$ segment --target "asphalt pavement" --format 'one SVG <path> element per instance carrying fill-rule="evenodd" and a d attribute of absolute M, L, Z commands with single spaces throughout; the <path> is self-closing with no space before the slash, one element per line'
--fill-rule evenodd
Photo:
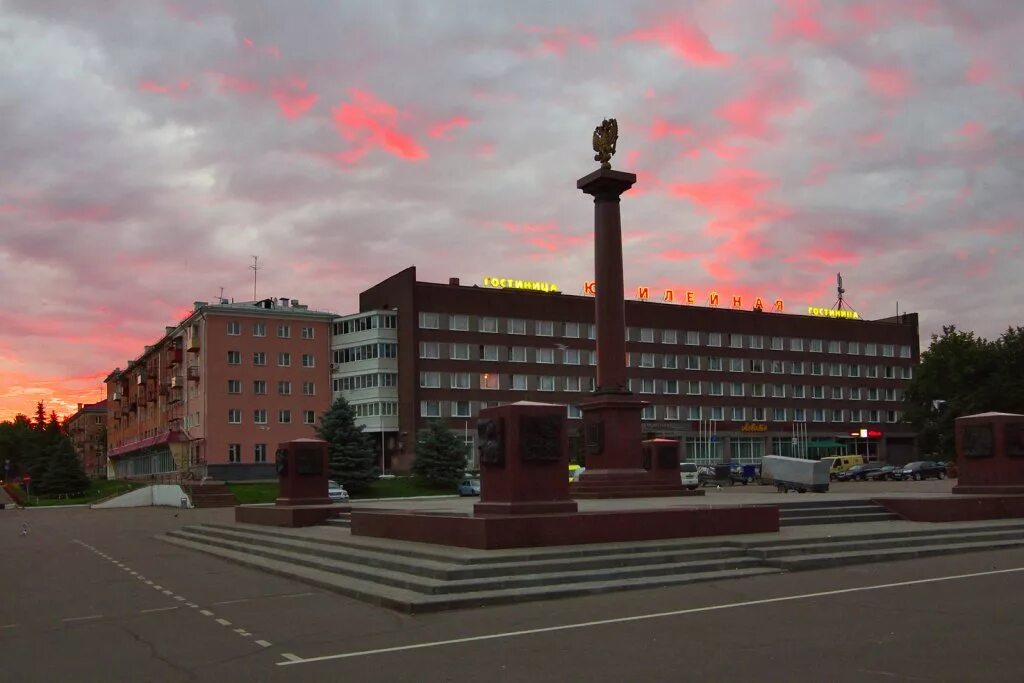
<path fill-rule="evenodd" d="M 437 681 L 804 681 L 934 680 L 939 681 L 1020 681 L 1024 676 L 1018 647 L 1024 626 L 1024 550 L 990 552 L 761 577 L 418 616 L 403 615 L 156 541 L 154 534 L 200 521 L 231 521 L 233 511 L 156 508 L 105 510 L 76 509 L 0 510 L 0 656 L 5 678 L 20 681 Z M 716 494 L 712 497 L 763 495 L 756 492 Z"/>

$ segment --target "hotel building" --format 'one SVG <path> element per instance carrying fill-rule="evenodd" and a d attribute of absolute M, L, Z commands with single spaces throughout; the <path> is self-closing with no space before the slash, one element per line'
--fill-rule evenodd
<path fill-rule="evenodd" d="M 78 404 L 76 412 L 65 420 L 65 429 L 71 441 L 77 456 L 86 474 L 91 477 L 106 477 L 106 454 L 104 446 L 104 434 L 107 412 L 107 404 L 105 400 L 91 404 Z"/>
<path fill-rule="evenodd" d="M 647 288 L 639 288 L 638 299 L 625 301 L 629 389 L 649 403 L 643 413 L 645 435 L 683 440 L 686 459 L 700 463 L 757 461 L 766 454 L 809 456 L 853 452 L 900 464 L 915 457 L 915 433 L 902 420 L 902 398 L 919 360 L 918 317 L 913 312 L 873 322 L 829 309 L 811 308 L 804 314 L 785 313 L 783 302 L 769 298 L 742 309 L 742 299 L 722 296 L 723 306 L 699 304 L 693 292 L 662 293 L 662 302 L 652 302 Z M 376 434 L 388 470 L 407 471 L 414 457 L 415 435 L 431 418 L 441 418 L 466 441 L 472 457 L 476 417 L 480 408 L 524 400 L 563 404 L 577 440 L 582 422 L 579 404 L 594 387 L 596 358 L 593 297 L 563 294 L 547 284 L 488 278 L 485 285 L 464 286 L 454 278 L 446 284 L 417 281 L 415 268 L 406 269 L 361 293 L 358 313 L 335 320 L 331 345 L 333 393 L 349 399 L 366 431 Z"/>
<path fill-rule="evenodd" d="M 330 336 L 333 313 L 310 310 L 296 300 L 282 298 L 240 303 L 223 300 L 214 304 L 195 302 L 193 311 L 177 325 L 166 327 L 163 335 L 122 369 L 116 369 L 106 377 L 109 475 L 124 478 L 188 472 L 217 479 L 273 478 L 276 444 L 294 439 L 316 437 L 314 428 L 330 404 Z"/>

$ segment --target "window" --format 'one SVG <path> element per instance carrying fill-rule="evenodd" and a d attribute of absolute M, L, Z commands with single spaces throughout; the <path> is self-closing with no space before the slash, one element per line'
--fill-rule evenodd
<path fill-rule="evenodd" d="M 420 347 L 420 359 L 437 359 L 440 357 L 439 342 L 421 342 Z"/>
<path fill-rule="evenodd" d="M 825 409 L 814 409 L 812 412 L 812 422 L 825 422 Z"/>
<path fill-rule="evenodd" d="M 236 379 L 229 379 L 228 382 L 228 390 L 227 390 L 229 394 L 241 394 L 241 381 Z"/>
<path fill-rule="evenodd" d="M 760 335 L 750 335 L 748 339 L 749 348 L 754 349 L 763 349 L 764 345 L 764 338 Z"/>
<path fill-rule="evenodd" d="M 864 355 L 869 356 L 877 356 L 877 348 L 876 344 L 872 343 L 866 343 L 865 348 Z"/>
<path fill-rule="evenodd" d="M 912 348 L 908 345 L 901 345 L 899 348 L 899 358 L 912 358 Z"/>
<path fill-rule="evenodd" d="M 235 443 L 229 443 L 228 446 L 228 451 L 229 463 L 241 463 L 241 444 Z"/>
<path fill-rule="evenodd" d="M 241 334 L 241 326 L 239 321 L 227 321 L 227 334 L 231 336 L 237 336 Z"/>
<path fill-rule="evenodd" d="M 241 364 L 241 353 L 238 351 L 227 351 L 227 363 L 229 364 L 236 365 Z"/>
<path fill-rule="evenodd" d="M 266 354 L 263 352 L 253 352 L 253 364 L 256 366 L 266 366 Z"/>
<path fill-rule="evenodd" d="M 480 354 L 481 360 L 488 361 L 499 361 L 499 347 L 495 345 L 486 345 L 481 347 Z"/>
<path fill-rule="evenodd" d="M 664 380 L 664 394 L 679 394 L 679 384 L 678 380 L 672 379 Z"/>
<path fill-rule="evenodd" d="M 851 355 L 858 355 L 860 352 L 860 342 L 847 342 L 847 353 Z"/>
<path fill-rule="evenodd" d="M 717 421 L 722 421 L 724 418 L 724 408 L 720 406 L 715 407 L 710 407 L 710 420 Z"/>
<path fill-rule="evenodd" d="M 238 409 L 228 409 L 228 420 L 229 424 L 241 424 L 241 411 Z"/>
<path fill-rule="evenodd" d="M 654 328 L 640 328 L 640 342 L 654 342 Z"/>
<path fill-rule="evenodd" d="M 761 398 L 765 397 L 766 385 L 763 383 L 755 383 L 751 385 L 752 389 L 752 396 Z"/>
<path fill-rule="evenodd" d="M 437 329 L 439 326 L 439 315 L 436 313 L 431 313 L 421 312 L 419 315 L 419 327 L 422 329 Z"/>
<path fill-rule="evenodd" d="M 496 374 L 485 373 L 480 375 L 480 388 L 483 389 L 494 390 L 499 389 L 499 376 Z"/>
<path fill-rule="evenodd" d="M 528 379 L 527 375 L 512 375 L 512 390 L 528 390 Z"/>
<path fill-rule="evenodd" d="M 672 405 L 668 405 L 663 407 L 664 417 L 665 420 L 670 420 L 675 421 L 679 420 L 680 416 L 680 411 L 679 406 Z"/>
<path fill-rule="evenodd" d="M 685 357 L 685 366 L 687 370 L 700 370 L 700 356 L 691 356 L 689 355 Z"/>
<path fill-rule="evenodd" d="M 732 348 L 743 348 L 743 335 L 736 333 L 731 333 L 729 336 L 729 346 Z"/>
<path fill-rule="evenodd" d="M 787 418 L 787 412 L 785 408 L 777 407 L 773 409 L 773 421 L 778 422 L 785 422 Z"/>
<path fill-rule="evenodd" d="M 539 363 L 550 364 L 554 363 L 554 349 L 548 348 L 540 348 L 536 350 L 536 362 Z"/>
<path fill-rule="evenodd" d="M 301 335 L 303 339 L 315 339 L 315 328 L 311 327 L 301 327 Z"/>
<path fill-rule="evenodd" d="M 277 334 L 278 338 L 290 338 L 290 325 L 281 324 L 277 326 Z"/>
<path fill-rule="evenodd" d="M 316 395 L 314 382 L 303 382 L 303 396 L 314 396 Z"/>
<path fill-rule="evenodd" d="M 651 353 L 640 353 L 640 362 L 639 366 L 645 368 L 651 368 L 655 367 L 655 354 Z"/>
<path fill-rule="evenodd" d="M 811 399 L 824 399 L 824 387 L 819 385 L 811 386 Z"/>
<path fill-rule="evenodd" d="M 882 347 L 882 357 L 894 357 L 895 353 L 895 349 L 894 345 L 888 344 L 884 344 Z"/>
<path fill-rule="evenodd" d="M 840 353 L 840 341 L 830 340 L 828 343 L 828 353 Z"/>
<path fill-rule="evenodd" d="M 290 366 L 290 352 L 279 352 L 278 355 L 277 363 L 279 367 L 286 367 Z"/>
<path fill-rule="evenodd" d="M 267 385 L 265 380 L 253 380 L 253 393 L 259 395 L 267 395 Z"/>
<path fill-rule="evenodd" d="M 790 338 L 790 351 L 803 351 L 803 339 L 799 338 Z"/>
<path fill-rule="evenodd" d="M 751 359 L 751 372 L 762 373 L 764 372 L 764 363 L 763 359 Z"/>
<path fill-rule="evenodd" d="M 896 401 L 896 390 L 893 388 L 884 388 L 884 400 L 889 401 Z"/>
<path fill-rule="evenodd" d="M 667 330 L 662 330 L 661 337 L 661 342 L 667 344 L 677 344 L 678 335 L 676 330 Z"/>
<path fill-rule="evenodd" d="M 570 419 L 582 419 L 582 411 L 578 405 L 573 405 L 569 404 L 571 405 L 567 405 L 567 417 Z"/>
<path fill-rule="evenodd" d="M 772 384 L 772 398 L 785 398 L 786 394 L 785 385 L 783 384 Z"/>
<path fill-rule="evenodd" d="M 780 360 L 771 360 L 771 372 L 774 374 L 784 374 L 784 361 Z"/>
<path fill-rule="evenodd" d="M 800 375 L 804 374 L 804 365 L 803 361 L 791 361 L 791 373 L 793 374 Z"/>
<path fill-rule="evenodd" d="M 307 368 L 311 368 L 315 367 L 315 358 L 314 354 L 303 353 L 301 359 L 302 367 Z"/>
<path fill-rule="evenodd" d="M 779 351 L 784 350 L 784 337 L 774 337 L 774 335 L 771 339 L 771 349 Z"/>
<path fill-rule="evenodd" d="M 744 359 L 740 358 L 729 358 L 729 370 L 732 372 L 744 372 Z"/>
<path fill-rule="evenodd" d="M 708 370 L 715 371 L 721 371 L 723 363 L 721 357 L 708 357 Z"/>
<path fill-rule="evenodd" d="M 498 333 L 498 318 L 494 317 L 482 317 L 480 323 L 480 331 L 486 333 Z"/>
<path fill-rule="evenodd" d="M 831 390 L 831 395 L 832 399 L 836 399 L 841 400 L 843 397 L 843 386 L 834 386 Z"/>
<path fill-rule="evenodd" d="M 849 400 L 860 400 L 861 396 L 861 388 L 857 387 L 853 387 L 849 389 Z"/>
<path fill-rule="evenodd" d="M 687 395 L 701 395 L 701 382 L 696 380 L 692 380 L 687 382 Z"/>
<path fill-rule="evenodd" d="M 731 418 L 733 421 L 740 422 L 745 421 L 746 417 L 746 409 L 743 407 L 733 407 L 731 411 Z"/>
<path fill-rule="evenodd" d="M 440 372 L 420 372 L 420 388 L 440 388 Z"/>
<path fill-rule="evenodd" d="M 563 352 L 563 364 L 570 365 L 580 365 L 580 349 L 565 349 Z"/>
<path fill-rule="evenodd" d="M 508 352 L 508 358 L 509 362 L 527 362 L 527 351 L 526 347 L 509 347 Z"/>
<path fill-rule="evenodd" d="M 823 363 L 819 362 L 810 362 L 810 374 L 820 376 L 824 374 L 824 368 Z"/>
<path fill-rule="evenodd" d="M 866 377 L 871 378 L 878 378 L 878 365 L 866 365 Z"/>
<path fill-rule="evenodd" d="M 544 391 L 549 392 L 555 390 L 555 378 L 552 376 L 538 376 L 538 391 Z"/>
<path fill-rule="evenodd" d="M 688 406 L 687 414 L 688 414 L 687 420 L 697 420 L 701 419 L 701 406 Z"/>
<path fill-rule="evenodd" d="M 856 364 L 849 364 L 847 367 L 847 376 L 853 378 L 860 377 L 860 366 Z"/>
<path fill-rule="evenodd" d="M 733 382 L 730 386 L 730 396 L 744 396 L 744 384 L 741 382 Z"/>
<path fill-rule="evenodd" d="M 564 390 L 571 392 L 576 392 L 580 391 L 580 377 L 576 376 L 569 376 L 565 377 L 564 384 Z"/>
<path fill-rule="evenodd" d="M 587 340 L 596 340 L 596 328 L 595 324 L 587 324 Z"/>
<path fill-rule="evenodd" d="M 896 367 L 892 366 L 884 366 L 884 377 L 887 379 L 895 379 L 896 375 Z"/>
<path fill-rule="evenodd" d="M 722 337 L 721 333 L 713 332 L 708 334 L 708 345 L 714 347 L 718 347 L 722 346 Z"/>
<path fill-rule="evenodd" d="M 257 409 L 253 411 L 254 417 L 254 423 L 259 424 L 267 424 L 267 411 L 264 409 Z"/>
<path fill-rule="evenodd" d="M 314 424 L 315 420 L 315 411 L 311 410 L 303 410 L 303 424 Z"/>
<path fill-rule="evenodd" d="M 799 408 L 793 408 L 793 420 L 797 422 L 806 422 L 806 413 L 805 409 Z"/>
<path fill-rule="evenodd" d="M 886 412 L 886 421 L 889 423 L 895 423 L 900 421 L 900 415 L 899 411 L 890 410 Z"/>
<path fill-rule="evenodd" d="M 291 381 L 278 381 L 278 395 L 291 395 Z"/>
<path fill-rule="evenodd" d="M 699 345 L 699 331 L 686 331 L 686 345 L 694 346 Z"/>
<path fill-rule="evenodd" d="M 439 401 L 435 400 L 426 400 L 420 402 L 420 416 L 430 418 L 440 416 L 440 412 Z"/>
<path fill-rule="evenodd" d="M 879 400 L 879 392 L 878 388 L 868 388 L 867 393 L 867 400 L 871 401 L 875 401 Z"/>
<path fill-rule="evenodd" d="M 832 415 L 832 422 L 840 423 L 843 422 L 843 416 L 844 412 L 843 409 L 835 409 L 831 411 Z"/>
<path fill-rule="evenodd" d="M 709 394 L 713 396 L 722 396 L 724 392 L 723 389 L 723 383 L 719 381 L 713 381 L 709 383 Z"/>
<path fill-rule="evenodd" d="M 450 329 L 460 331 L 469 331 L 469 316 L 457 314 L 450 317 Z"/>
<path fill-rule="evenodd" d="M 676 354 L 664 354 L 662 361 L 662 367 L 666 369 L 676 369 L 678 366 L 678 362 Z"/>
<path fill-rule="evenodd" d="M 471 401 L 460 401 L 451 401 L 451 413 L 452 417 L 468 418 L 471 417 Z"/>
<path fill-rule="evenodd" d="M 641 378 L 640 383 L 640 388 L 639 393 L 644 394 L 651 394 L 655 393 L 655 382 L 654 378 Z"/>
<path fill-rule="evenodd" d="M 823 341 L 819 339 L 811 339 L 810 342 L 810 352 L 820 353 L 823 349 Z"/>
<path fill-rule="evenodd" d="M 829 367 L 829 375 L 841 377 L 843 368 L 841 363 L 831 363 Z"/>
<path fill-rule="evenodd" d="M 535 329 L 538 336 L 554 336 L 554 325 L 553 321 L 536 321 Z"/>
<path fill-rule="evenodd" d="M 760 422 L 766 421 L 766 409 L 763 407 L 754 407 L 752 410 L 752 417 L 753 421 Z"/>
<path fill-rule="evenodd" d="M 453 343 L 450 347 L 450 358 L 456 360 L 469 360 L 470 358 L 469 344 L 463 343 Z"/>
<path fill-rule="evenodd" d="M 508 319 L 508 334 L 525 335 L 526 333 L 526 321 L 522 319 Z"/>
<path fill-rule="evenodd" d="M 471 388 L 471 377 L 470 373 L 452 373 L 450 377 L 450 385 L 452 389 L 460 389 L 467 390 Z"/>
<path fill-rule="evenodd" d="M 641 419 L 650 421 L 656 419 L 656 407 L 653 405 L 647 405 L 643 407 L 641 415 Z"/>
<path fill-rule="evenodd" d="M 261 322 L 257 322 L 252 324 L 252 333 L 254 337 L 266 337 L 266 324 Z"/>
<path fill-rule="evenodd" d="M 563 336 L 567 338 L 579 338 L 580 334 L 580 324 L 576 322 L 566 322 L 563 326 Z"/>
<path fill-rule="evenodd" d="M 267 452 L 267 448 L 265 443 L 258 443 L 254 445 L 254 462 L 259 463 L 266 463 Z"/>
<path fill-rule="evenodd" d="M 913 378 L 913 368 L 910 366 L 904 366 L 902 369 L 902 379 L 908 380 Z"/>

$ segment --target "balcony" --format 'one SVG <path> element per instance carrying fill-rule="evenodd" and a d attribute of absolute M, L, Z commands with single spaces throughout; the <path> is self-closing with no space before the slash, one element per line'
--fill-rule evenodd
<path fill-rule="evenodd" d="M 158 391 L 160 396 L 168 396 L 170 392 L 170 385 L 166 383 L 160 385 Z"/>
<path fill-rule="evenodd" d="M 180 388 L 184 385 L 184 381 L 182 376 L 179 375 L 175 375 L 170 378 L 170 388 Z"/>
<path fill-rule="evenodd" d="M 183 354 L 182 348 L 179 346 L 174 346 L 169 349 L 167 353 L 166 363 L 166 367 L 172 367 L 182 362 Z"/>
<path fill-rule="evenodd" d="M 189 341 L 187 347 L 187 351 L 191 353 L 195 353 L 199 351 L 201 347 L 200 342 L 198 335 L 193 335 Z"/>
<path fill-rule="evenodd" d="M 200 370 L 198 366 L 189 366 L 187 370 L 187 379 L 190 381 L 199 381 L 200 377 Z"/>

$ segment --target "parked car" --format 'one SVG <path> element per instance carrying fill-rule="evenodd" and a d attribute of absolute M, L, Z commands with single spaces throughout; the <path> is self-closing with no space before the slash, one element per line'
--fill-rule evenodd
<path fill-rule="evenodd" d="M 585 467 L 579 465 L 573 464 L 569 464 L 569 481 L 570 483 L 578 481 L 581 474 L 585 471 Z"/>
<path fill-rule="evenodd" d="M 922 480 L 932 477 L 942 480 L 946 477 L 946 465 L 932 461 L 915 461 L 904 466 L 900 472 L 899 478 L 904 479 Z"/>
<path fill-rule="evenodd" d="M 693 490 L 698 487 L 700 482 L 699 478 L 698 467 L 693 463 L 680 463 L 680 472 L 682 484 L 689 489 Z"/>
<path fill-rule="evenodd" d="M 867 473 L 867 479 L 875 481 L 888 480 L 896 479 L 894 472 L 896 468 L 892 465 L 884 465 Z"/>
<path fill-rule="evenodd" d="M 333 480 L 328 480 L 328 496 L 333 503 L 345 502 L 349 502 L 349 494 L 341 484 Z"/>
<path fill-rule="evenodd" d="M 480 496 L 480 479 L 464 479 L 458 486 L 458 494 L 461 496 Z"/>
<path fill-rule="evenodd" d="M 839 481 L 852 481 L 854 480 L 865 481 L 869 478 L 869 474 L 880 469 L 881 465 L 877 463 L 862 463 L 854 465 L 848 469 L 838 474 L 835 478 Z"/>
<path fill-rule="evenodd" d="M 829 456 L 821 458 L 821 460 L 830 462 L 830 478 L 834 480 L 838 479 L 839 475 L 856 465 L 864 463 L 863 457 L 858 455 L 842 455 L 840 456 Z"/>
<path fill-rule="evenodd" d="M 730 479 L 735 483 L 741 483 L 744 485 L 757 481 L 760 477 L 760 466 L 753 464 L 737 464 L 730 464 Z"/>

